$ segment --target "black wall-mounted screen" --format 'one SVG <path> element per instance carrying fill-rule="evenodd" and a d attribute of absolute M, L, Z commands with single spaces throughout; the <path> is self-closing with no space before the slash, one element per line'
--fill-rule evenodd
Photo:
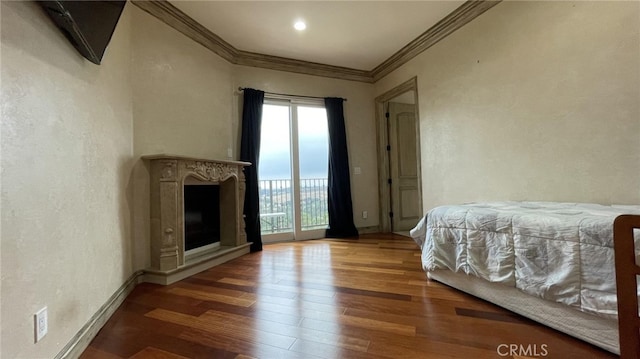
<path fill-rule="evenodd" d="M 38 1 L 41 5 L 71 43 L 85 58 L 96 64 L 100 64 L 125 5 L 126 0 L 102 1 L 88 1 Z"/>
<path fill-rule="evenodd" d="M 220 215 L 219 192 L 219 186 L 215 185 L 184 185 L 184 197 L 185 251 L 215 243 L 220 241 Z"/>

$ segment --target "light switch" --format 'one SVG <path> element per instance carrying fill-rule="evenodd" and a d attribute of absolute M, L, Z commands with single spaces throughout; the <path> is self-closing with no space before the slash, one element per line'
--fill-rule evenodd
<path fill-rule="evenodd" d="M 360 175 L 361 173 L 361 168 L 359 167 L 354 167 L 354 174 L 356 175 Z"/>

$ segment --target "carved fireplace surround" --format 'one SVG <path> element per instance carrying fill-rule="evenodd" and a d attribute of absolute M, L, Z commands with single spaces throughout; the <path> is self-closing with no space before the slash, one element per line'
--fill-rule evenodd
<path fill-rule="evenodd" d="M 150 212 L 151 268 L 145 270 L 145 281 L 160 284 L 169 284 L 209 268 L 240 256 L 249 252 L 250 243 L 247 244 L 243 214 L 245 187 L 244 167 L 251 164 L 246 162 L 212 160 L 162 154 L 156 155 L 142 156 L 143 160 L 149 164 L 150 174 Z M 219 186 L 220 218 L 220 247 L 187 255 L 184 248 L 185 224 L 184 197 L 185 185 L 206 184 Z"/>

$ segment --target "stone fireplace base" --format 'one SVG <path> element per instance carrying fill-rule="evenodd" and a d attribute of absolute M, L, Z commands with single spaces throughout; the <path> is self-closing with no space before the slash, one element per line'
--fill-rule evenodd
<path fill-rule="evenodd" d="M 251 164 L 246 162 L 211 160 L 161 154 L 142 157 L 150 166 L 151 267 L 145 270 L 144 280 L 151 283 L 169 284 L 247 253 L 251 243 L 247 243 L 243 215 L 243 209 L 245 189 L 245 182 L 243 167 Z M 218 185 L 220 189 L 219 199 L 220 203 L 220 247 L 187 255 L 184 249 L 184 186 L 190 184 L 205 184 Z"/>

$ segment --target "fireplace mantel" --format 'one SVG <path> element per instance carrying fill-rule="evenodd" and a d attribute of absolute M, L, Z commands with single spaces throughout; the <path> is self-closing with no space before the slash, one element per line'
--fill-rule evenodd
<path fill-rule="evenodd" d="M 145 269 L 145 281 L 162 284 L 169 284 L 216 265 L 238 257 L 249 252 L 250 243 L 247 244 L 243 214 L 245 187 L 244 167 L 251 164 L 247 162 L 205 159 L 165 154 L 158 154 L 140 157 L 149 164 L 150 178 L 150 232 L 151 268 Z M 220 247 L 213 250 L 205 251 L 186 257 L 184 247 L 184 186 L 192 184 L 211 184 L 220 186 Z"/>

